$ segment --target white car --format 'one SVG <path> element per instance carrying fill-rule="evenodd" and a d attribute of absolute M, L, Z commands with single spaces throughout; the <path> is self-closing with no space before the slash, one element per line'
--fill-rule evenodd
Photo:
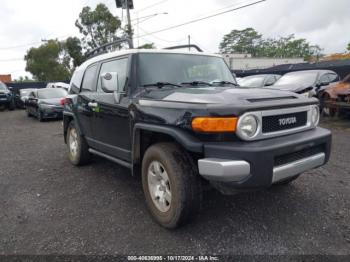
<path fill-rule="evenodd" d="M 47 88 L 62 88 L 66 90 L 67 91 L 68 91 L 69 85 L 69 84 L 62 82 L 51 82 L 53 83 L 48 83 L 46 87 Z"/>

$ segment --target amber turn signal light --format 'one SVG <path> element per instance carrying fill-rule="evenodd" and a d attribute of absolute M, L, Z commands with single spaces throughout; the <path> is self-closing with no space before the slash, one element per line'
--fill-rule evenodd
<path fill-rule="evenodd" d="M 197 117 L 192 120 L 192 129 L 197 132 L 234 132 L 236 129 L 238 118 L 232 117 Z"/>

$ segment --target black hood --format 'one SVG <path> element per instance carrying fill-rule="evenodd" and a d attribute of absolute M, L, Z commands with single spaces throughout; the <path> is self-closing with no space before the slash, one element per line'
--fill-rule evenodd
<path fill-rule="evenodd" d="M 294 99 L 299 97 L 295 94 L 290 92 L 285 92 L 278 90 L 255 88 L 240 88 L 207 87 L 203 88 L 179 88 L 157 89 L 153 89 L 148 92 L 146 92 L 140 97 L 144 98 L 153 99 L 169 102 L 179 102 L 201 104 L 223 104 L 227 105 L 234 104 L 250 103 L 251 101 L 264 100 L 275 100 L 287 98 Z"/>

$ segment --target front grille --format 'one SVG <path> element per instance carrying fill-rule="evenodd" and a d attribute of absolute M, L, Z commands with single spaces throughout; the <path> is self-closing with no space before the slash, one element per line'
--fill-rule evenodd
<path fill-rule="evenodd" d="M 325 151 L 323 144 L 318 146 L 308 148 L 298 151 L 275 157 L 274 162 L 274 167 L 279 166 L 294 162 L 323 152 Z"/>
<path fill-rule="evenodd" d="M 262 119 L 262 133 L 267 133 L 286 130 L 299 127 L 305 126 L 307 123 L 307 113 L 305 110 L 304 112 L 300 112 L 287 114 L 268 116 L 263 116 Z"/>

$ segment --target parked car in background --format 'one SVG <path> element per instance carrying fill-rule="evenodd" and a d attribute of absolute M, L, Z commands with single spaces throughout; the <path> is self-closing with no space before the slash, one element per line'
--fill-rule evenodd
<path fill-rule="evenodd" d="M 4 83 L 0 81 L 0 107 L 3 108 L 5 107 L 9 109 L 10 110 L 14 110 L 15 108 L 15 102 L 14 95 L 11 90 L 11 88 L 8 88 L 5 83 Z"/>
<path fill-rule="evenodd" d="M 54 82 L 52 83 L 48 83 L 46 87 L 47 88 L 62 88 L 66 90 L 67 92 L 69 88 L 69 84 L 62 82 Z"/>
<path fill-rule="evenodd" d="M 18 93 L 15 94 L 15 103 L 17 108 L 19 108 L 24 109 L 25 107 L 26 100 L 27 100 L 30 93 L 31 92 L 35 90 L 36 89 L 20 89 Z"/>
<path fill-rule="evenodd" d="M 26 106 L 26 110 L 28 117 L 33 116 L 37 117 L 39 121 L 42 121 L 49 118 L 62 118 L 63 110 L 64 100 L 68 92 L 64 89 L 58 88 L 45 88 L 43 89 L 38 89 L 31 91 L 25 104 Z"/>
<path fill-rule="evenodd" d="M 281 76 L 282 75 L 274 74 L 261 74 L 257 75 L 248 76 L 241 78 L 238 82 L 239 85 L 243 87 L 260 88 L 260 87 L 269 86 L 273 85 Z"/>
<path fill-rule="evenodd" d="M 333 85 L 329 86 L 325 89 L 323 91 L 319 96 L 321 105 L 325 114 L 332 116 L 336 115 L 337 112 L 350 112 L 350 74 L 348 74 L 343 80 Z"/>
<path fill-rule="evenodd" d="M 306 70 L 300 71 L 290 72 L 282 76 L 271 88 L 286 91 L 291 91 L 300 94 L 302 94 L 307 97 L 318 97 L 318 93 L 331 83 L 338 82 L 340 78 L 336 72 L 329 70 Z"/>

